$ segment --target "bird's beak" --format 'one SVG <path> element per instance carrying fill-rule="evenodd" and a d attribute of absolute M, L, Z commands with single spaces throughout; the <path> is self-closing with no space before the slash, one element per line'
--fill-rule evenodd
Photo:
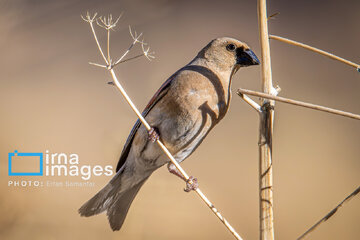
<path fill-rule="evenodd" d="M 257 57 L 253 51 L 249 49 L 245 50 L 241 49 L 243 48 L 238 48 L 236 51 L 236 60 L 238 65 L 243 66 L 259 65 L 260 63 L 259 59 Z"/>

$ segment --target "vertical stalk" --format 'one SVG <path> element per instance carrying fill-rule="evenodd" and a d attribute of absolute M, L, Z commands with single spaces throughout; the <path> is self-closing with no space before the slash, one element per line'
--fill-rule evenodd
<path fill-rule="evenodd" d="M 108 63 L 111 64 L 110 49 L 110 30 L 112 29 L 107 29 L 107 51 Z"/>
<path fill-rule="evenodd" d="M 262 111 L 260 114 L 259 139 L 259 199 L 260 225 L 260 240 L 274 240 L 273 212 L 273 197 L 272 186 L 273 182 L 272 175 L 272 142 L 274 113 L 274 102 L 266 99 L 262 99 Z M 261 54 L 262 84 L 262 91 L 270 95 L 273 91 L 271 67 L 270 51 L 268 29 L 267 19 L 266 0 L 258 0 L 258 14 L 259 30 L 261 50 Z"/>

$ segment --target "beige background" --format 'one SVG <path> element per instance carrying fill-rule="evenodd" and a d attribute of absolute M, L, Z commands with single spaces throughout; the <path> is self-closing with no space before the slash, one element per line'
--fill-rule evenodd
<path fill-rule="evenodd" d="M 107 177 L 91 178 L 96 186 L 87 188 L 43 187 L 14 188 L 7 186 L 9 180 L 23 179 L 27 180 L 80 181 L 80 178 L 40 177 L 11 178 L 7 176 L 7 153 L 16 150 L 23 151 L 79 153 L 81 165 L 115 165 L 127 136 L 136 118 L 114 87 L 105 84 L 111 79 L 105 70 L 88 65 L 88 61 L 101 61 L 88 26 L 79 18 L 85 11 L 119 14 L 124 11 L 124 16 L 112 38 L 112 54 L 117 57 L 131 43 L 127 28 L 129 24 L 145 35 L 157 58 L 151 62 L 141 59 L 121 65 L 117 70 L 122 83 L 139 108 L 143 108 L 152 95 L 166 78 L 193 58 L 202 47 L 217 36 L 231 36 L 247 42 L 259 56 L 256 1 L 173 1 L 167 0 L 145 1 L 80 1 L 0 0 L 0 6 L 0 112 L 0 192 L 0 239 L 7 239 L 209 239 L 232 239 L 232 237 L 195 194 L 185 194 L 182 190 L 184 183 L 167 173 L 165 168 L 159 169 L 143 187 L 133 204 L 122 230 L 112 233 L 104 215 L 88 218 L 80 218 L 77 213 L 78 207 L 101 188 L 111 178 Z M 276 239 L 295 239 L 358 186 L 360 178 L 360 121 L 281 104 L 276 105 L 274 144 L 274 201 Z M 253 110 L 234 94 L 228 115 L 213 131 L 193 155 L 183 165 L 188 172 L 199 178 L 201 188 L 235 227 L 244 239 L 258 239 L 258 118 Z M 271 45 L 274 82 L 283 88 L 281 95 L 353 112 L 360 113 L 360 75 L 352 68 L 299 48 L 272 41 Z M 269 0 L 269 14 L 280 12 L 276 19 L 270 21 L 270 32 L 301 41 L 334 53 L 359 63 L 360 1 L 297 1 Z M 309 239 L 357 239 L 360 234 L 360 198 L 355 198 L 333 218 L 313 233 Z M 260 90 L 260 66 L 240 70 L 233 80 L 232 93 L 239 87 Z"/>

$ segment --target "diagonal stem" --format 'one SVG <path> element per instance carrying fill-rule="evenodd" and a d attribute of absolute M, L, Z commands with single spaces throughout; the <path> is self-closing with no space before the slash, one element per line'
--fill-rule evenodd
<path fill-rule="evenodd" d="M 131 57 L 127 59 L 122 60 L 119 62 L 117 63 L 119 64 L 129 61 L 136 59 L 140 57 L 144 56 L 144 54 L 141 54 L 137 55 L 133 57 Z"/>
<path fill-rule="evenodd" d="M 325 216 L 321 219 L 298 238 L 297 239 L 297 240 L 301 240 L 302 239 L 307 235 L 314 230 L 321 224 L 326 221 L 334 215 L 345 203 L 349 201 L 360 192 L 360 185 L 358 188 L 349 195 L 342 201 L 333 209 Z"/>
<path fill-rule="evenodd" d="M 91 21 L 89 22 L 93 35 L 95 40 L 98 48 L 101 54 L 101 55 L 106 63 L 108 66 L 109 64 L 109 63 L 106 58 L 103 52 L 97 37 L 93 24 L 93 21 Z"/>
<path fill-rule="evenodd" d="M 113 69 L 109 69 L 110 72 L 114 82 L 116 86 L 119 90 L 127 102 L 143 124 L 147 130 L 151 130 L 151 127 L 136 107 L 118 80 L 115 73 Z M 236 239 L 241 240 L 243 239 L 240 236 L 230 224 L 221 214 L 199 188 L 195 190 L 198 195 L 206 204 L 232 234 Z M 193 183 L 189 180 L 189 176 L 176 160 L 165 146 L 160 140 L 157 140 L 156 142 L 164 152 L 179 171 L 184 178 L 191 184 Z"/>
<path fill-rule="evenodd" d="M 262 109 L 261 111 L 261 106 L 246 95 L 245 95 L 238 90 L 237 93 L 242 99 L 246 102 L 259 113 L 261 113 Z"/>
<path fill-rule="evenodd" d="M 113 67 L 114 67 L 122 62 L 122 61 L 127 55 L 135 45 L 138 41 L 138 37 L 137 39 L 135 39 L 129 47 L 124 53 L 113 65 Z M 140 33 L 139 38 L 141 35 Z"/>
<path fill-rule="evenodd" d="M 291 45 L 298 46 L 317 53 L 328 57 L 335 60 L 342 62 L 355 68 L 359 71 L 360 69 L 360 65 L 345 59 L 337 56 L 333 54 L 319 49 L 302 43 L 292 40 L 282 37 L 274 35 L 269 35 L 269 38 L 272 39 L 287 43 Z"/>

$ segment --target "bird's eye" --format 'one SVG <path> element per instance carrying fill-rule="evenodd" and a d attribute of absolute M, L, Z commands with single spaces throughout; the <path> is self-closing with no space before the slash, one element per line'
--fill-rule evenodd
<path fill-rule="evenodd" d="M 228 44 L 226 47 L 227 50 L 230 51 L 234 51 L 236 48 L 234 44 Z"/>

